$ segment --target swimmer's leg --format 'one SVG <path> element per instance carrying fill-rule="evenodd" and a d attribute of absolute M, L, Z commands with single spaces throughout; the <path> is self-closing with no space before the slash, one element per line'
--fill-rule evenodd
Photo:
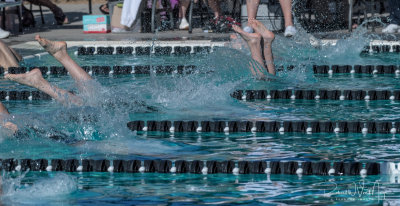
<path fill-rule="evenodd" d="M 248 16 L 248 20 L 251 20 L 256 19 L 257 14 L 260 1 L 261 0 L 246 0 L 247 12 Z"/>
<path fill-rule="evenodd" d="M 22 56 L 12 48 L 10 46 L 9 48 L 10 50 L 13 54 L 16 60 L 19 62 L 23 60 Z"/>
<path fill-rule="evenodd" d="M 9 115 L 9 113 L 6 107 L 0 102 L 0 114 L 1 116 L 5 115 Z"/>
<path fill-rule="evenodd" d="M 268 30 L 260 21 L 256 20 L 251 20 L 250 19 L 249 24 L 255 31 L 261 35 L 264 41 L 264 47 L 263 45 L 264 53 L 264 57 L 266 62 L 267 68 L 269 73 L 274 75 L 276 74 L 273 56 L 272 49 L 272 41 L 273 43 L 275 37 L 274 33 Z"/>
<path fill-rule="evenodd" d="M 92 80 L 92 77 L 86 72 L 68 55 L 67 50 L 67 46 L 66 42 L 62 41 L 51 41 L 44 38 L 42 38 L 38 35 L 34 38 L 38 41 L 41 46 L 61 63 L 66 69 L 75 81 L 81 91 L 87 91 L 85 85 L 86 81 Z"/>
<path fill-rule="evenodd" d="M 32 87 L 33 87 L 49 95 L 58 101 L 65 105 L 69 105 L 72 104 L 80 106 L 83 104 L 82 99 L 81 99 L 75 95 L 65 90 L 59 88 L 51 84 L 43 78 L 41 71 L 39 69 L 35 69 L 27 73 L 21 74 L 6 74 L 5 77 L 7 79 L 18 82 L 18 83 Z"/>
<path fill-rule="evenodd" d="M 9 67 L 17 67 L 19 66 L 18 62 L 22 59 L 20 55 L 10 48 L 2 41 L 0 39 L 0 66 L 2 67 L 7 71 Z"/>
<path fill-rule="evenodd" d="M 256 62 L 258 62 L 262 69 L 265 69 L 264 65 L 264 61 L 262 55 L 260 44 L 261 40 L 261 35 L 258 33 L 248 33 L 242 30 L 239 26 L 233 25 L 232 28 L 238 33 L 242 36 L 242 37 L 247 43 L 250 49 L 252 57 Z M 265 76 L 262 71 L 261 71 L 257 68 L 251 67 L 251 72 L 252 70 L 253 75 L 257 75 L 261 77 Z"/>
<path fill-rule="evenodd" d="M 0 115 L 1 125 L 6 128 L 10 130 L 14 133 L 16 133 L 18 129 L 17 125 L 8 121 L 4 121 L 4 119 L 5 119 L 10 115 L 6 107 L 0 102 Z M 0 191 L 1 189 L 1 180 L 0 182 Z"/>

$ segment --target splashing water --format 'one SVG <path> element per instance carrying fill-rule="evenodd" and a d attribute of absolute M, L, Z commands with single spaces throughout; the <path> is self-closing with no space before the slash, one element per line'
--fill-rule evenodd
<path fill-rule="evenodd" d="M 26 172 L 14 178 L 12 178 L 10 174 L 3 174 L 3 182 L 2 186 L 3 190 L 3 193 L 0 199 L 3 203 L 18 204 L 48 204 L 53 201 L 53 203 L 68 199 L 68 195 L 72 193 L 77 190 L 77 181 L 75 177 L 68 175 L 64 173 L 57 173 L 52 177 L 41 178 L 37 181 L 30 185 L 29 184 L 25 184 L 21 181 L 26 177 L 27 172 Z"/>
<path fill-rule="evenodd" d="M 271 78 L 271 81 L 258 81 L 251 74 L 249 67 L 250 58 L 248 50 L 244 49 L 237 50 L 228 48 L 222 48 L 204 57 L 190 59 L 197 65 L 197 70 L 187 75 L 157 75 L 153 73 L 148 77 L 133 78 L 128 77 L 123 84 L 116 84 L 115 79 L 105 80 L 113 83 L 104 87 L 95 81 L 86 86 L 97 92 L 79 94 L 85 101 L 85 107 L 67 107 L 57 106 L 56 102 L 48 103 L 54 108 L 36 113 L 31 113 L 11 119 L 24 129 L 26 128 L 25 136 L 31 139 L 50 138 L 71 145 L 84 145 L 78 151 L 99 151 L 108 154 L 116 154 L 120 152 L 124 154 L 141 153 L 151 156 L 152 145 L 158 145 L 158 150 L 153 154 L 173 153 L 180 149 L 186 150 L 186 145 L 170 144 L 166 141 L 156 140 L 137 140 L 135 134 L 128 130 L 126 126 L 127 121 L 142 119 L 162 120 L 215 119 L 249 119 L 260 116 L 251 105 L 246 105 L 231 98 L 230 94 L 237 89 L 255 89 L 309 87 L 319 83 L 312 74 L 311 68 L 314 63 L 323 64 L 344 63 L 353 64 L 363 61 L 360 52 L 372 37 L 367 34 L 367 30 L 361 25 L 350 37 L 340 40 L 334 45 L 323 45 L 321 41 L 306 32 L 299 25 L 297 35 L 290 39 L 277 35 L 273 45 L 276 65 L 296 65 L 296 69 L 278 73 L 279 78 Z M 105 147 L 100 145 L 103 140 L 122 142 L 126 145 L 110 144 Z M 231 42 L 231 47 L 243 47 L 243 42 Z M 149 62 L 163 62 L 159 58 L 151 56 Z M 87 144 L 81 144 L 81 141 L 95 141 Z M 95 64 L 101 64 L 101 60 L 95 60 Z M 0 141 L 4 139 L 5 135 L 1 135 Z M 271 113 L 270 117 L 277 116 Z"/>

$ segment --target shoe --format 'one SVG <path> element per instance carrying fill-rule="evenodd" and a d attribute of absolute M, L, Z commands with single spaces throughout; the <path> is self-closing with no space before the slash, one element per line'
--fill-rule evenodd
<path fill-rule="evenodd" d="M 0 39 L 3 39 L 9 37 L 10 34 L 11 33 L 0 28 Z"/>
<path fill-rule="evenodd" d="M 112 33 L 120 33 L 127 32 L 127 30 L 123 28 L 118 28 L 116 27 L 112 29 Z"/>
<path fill-rule="evenodd" d="M 182 18 L 182 19 L 179 25 L 179 29 L 182 30 L 188 30 L 189 28 L 189 24 L 186 19 L 187 18 Z"/>
<path fill-rule="evenodd" d="M 400 29 L 399 25 L 393 24 L 389 24 L 389 25 L 381 31 L 384 33 L 391 33 L 389 34 L 395 33 Z"/>
<path fill-rule="evenodd" d="M 101 13 L 105 14 L 103 15 L 108 15 L 109 13 L 109 11 L 108 4 L 104 4 L 100 5 L 99 9 Z"/>
<path fill-rule="evenodd" d="M 284 34 L 285 37 L 290 37 L 294 36 L 297 32 L 296 28 L 293 26 L 289 26 L 287 27 L 286 28 Z"/>

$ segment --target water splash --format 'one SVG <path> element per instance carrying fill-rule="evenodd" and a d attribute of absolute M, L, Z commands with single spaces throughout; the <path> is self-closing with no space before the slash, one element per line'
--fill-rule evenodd
<path fill-rule="evenodd" d="M 295 37 L 290 39 L 277 35 L 273 47 L 277 65 L 296 65 L 296 70 L 279 72 L 279 78 L 272 78 L 268 81 L 260 81 L 255 79 L 249 70 L 249 64 L 252 60 L 242 41 L 230 44 L 233 48 L 238 45 L 241 50 L 226 48 L 218 49 L 213 53 L 205 56 L 185 57 L 185 63 L 189 62 L 197 65 L 197 71 L 187 75 L 158 75 L 152 72 L 150 77 L 124 77 L 125 79 L 104 78 L 107 86 L 103 87 L 98 83 L 90 83 L 90 87 L 96 92 L 78 94 L 85 100 L 85 107 L 73 107 L 67 108 L 52 105 L 53 109 L 44 112 L 32 113 L 14 119 L 20 125 L 27 128 L 26 136 L 31 139 L 49 138 L 56 136 L 66 137 L 75 140 L 71 142 L 63 142 L 61 137 L 58 141 L 72 145 L 85 141 L 91 141 L 78 148 L 79 151 L 96 151 L 96 153 L 116 154 L 139 154 L 150 155 L 154 151 L 154 154 L 172 154 L 180 149 L 191 148 L 186 145 L 172 145 L 160 140 L 138 140 L 136 135 L 127 129 L 126 123 L 132 119 L 150 120 L 227 119 L 250 119 L 260 116 L 274 118 L 281 116 L 273 111 L 261 113 L 252 105 L 234 100 L 230 95 L 235 89 L 277 89 L 303 87 L 314 87 L 321 84 L 313 75 L 311 70 L 312 64 L 352 64 L 363 61 L 360 52 L 373 36 L 367 35 L 367 30 L 362 25 L 348 37 L 340 40 L 334 45 L 323 45 L 321 40 L 317 39 L 297 25 L 298 33 Z M 147 60 L 151 65 L 166 63 L 162 57 L 151 56 Z M 135 58 L 130 62 L 122 57 L 112 57 L 118 59 L 118 63 L 133 65 L 137 63 Z M 87 57 L 95 64 L 110 64 L 92 57 Z M 151 149 L 153 144 L 157 146 L 157 151 Z M 108 144 L 113 141 L 125 144 Z M 107 146 L 101 147 L 102 142 L 107 142 Z M 169 61 L 175 63 L 176 58 Z"/>
<path fill-rule="evenodd" d="M 77 189 L 77 181 L 75 177 L 68 175 L 64 173 L 57 173 L 52 177 L 41 178 L 37 181 L 32 184 L 24 184 L 23 180 L 26 176 L 27 172 L 13 178 L 10 174 L 3 174 L 3 182 L 2 186 L 3 190 L 3 193 L 0 200 L 4 203 L 15 204 L 47 204 L 53 201 L 53 203 L 68 199 L 68 195 L 76 191 Z"/>

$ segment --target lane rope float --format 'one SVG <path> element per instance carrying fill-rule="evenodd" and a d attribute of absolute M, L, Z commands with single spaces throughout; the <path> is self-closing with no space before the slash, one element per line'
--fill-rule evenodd
<path fill-rule="evenodd" d="M 172 55 L 170 54 L 178 55 L 201 54 L 205 54 L 210 53 L 221 46 L 219 43 L 214 45 L 181 45 L 183 46 L 177 45 L 170 45 L 142 46 L 86 46 L 78 47 L 77 52 L 76 50 L 76 55 L 129 55 L 148 56 L 152 54 L 157 55 Z"/>
<path fill-rule="evenodd" d="M 326 65 L 313 65 L 313 70 L 314 74 L 340 74 L 338 73 L 347 74 L 395 74 L 396 76 L 400 75 L 400 68 L 396 65 L 353 65 L 355 66 L 349 65 L 330 65 L 332 66 Z"/>
<path fill-rule="evenodd" d="M 302 161 L 280 160 L 258 160 L 246 161 L 242 160 L 238 161 L 230 160 L 221 161 L 205 160 L 132 160 L 82 159 L 48 159 L 0 159 L 0 169 L 7 171 L 53 171 L 76 172 L 106 172 L 129 173 L 181 173 L 204 174 L 214 174 L 218 173 L 231 174 L 266 174 L 309 175 L 340 175 L 353 176 L 358 175 L 365 176 L 369 175 L 390 174 L 396 175 L 400 174 L 400 163 L 384 161 L 378 162 L 364 161 L 366 162 L 354 161 Z"/>
<path fill-rule="evenodd" d="M 171 132 L 169 133 L 196 132 L 200 133 L 203 132 L 230 133 L 246 132 L 249 133 L 306 133 L 310 134 L 315 133 L 340 133 L 387 134 L 395 134 L 400 132 L 400 121 L 317 121 L 265 121 L 170 121 L 166 120 L 162 121 L 145 121 L 138 120 L 127 123 L 127 127 L 132 131 L 147 132 Z"/>
<path fill-rule="evenodd" d="M 284 90 L 238 90 L 232 93 L 231 96 L 236 99 L 241 100 L 258 100 L 281 99 L 289 99 L 294 100 L 298 99 L 305 100 L 363 100 L 367 101 L 374 100 L 400 100 L 400 90 L 328 90 L 324 89 L 316 90 L 289 89 L 288 89 Z"/>
<path fill-rule="evenodd" d="M 123 66 L 82 66 L 82 68 L 91 75 L 108 75 L 112 74 L 116 75 L 133 74 L 141 74 L 148 75 L 152 73 L 157 74 L 174 74 L 172 73 L 181 74 L 189 74 L 195 72 L 198 66 L 192 65 L 170 65 L 166 64 L 164 65 L 135 65 L 131 66 L 127 65 Z M 36 68 L 40 70 L 43 75 L 67 75 L 68 71 L 64 67 L 60 66 L 49 66 L 51 67 L 43 66 L 37 67 L 8 67 L 8 73 L 13 74 L 21 74 L 26 73 Z M 4 74 L 5 72 L 4 68 L 0 67 L 0 74 Z"/>

